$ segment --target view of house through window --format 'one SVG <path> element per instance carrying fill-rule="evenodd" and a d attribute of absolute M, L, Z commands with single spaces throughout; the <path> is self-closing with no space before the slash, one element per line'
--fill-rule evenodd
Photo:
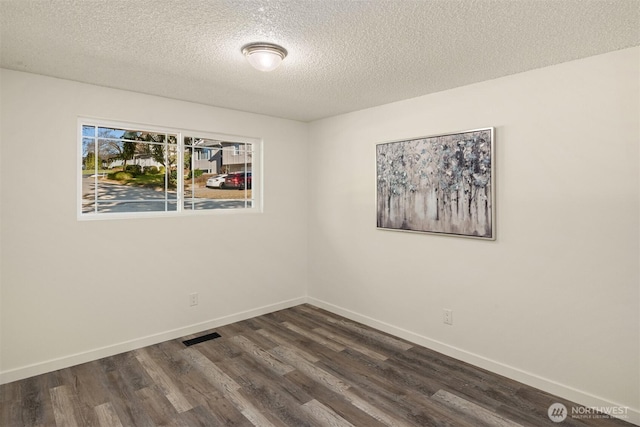
<path fill-rule="evenodd" d="M 253 188 L 253 163 L 258 143 L 242 137 L 237 138 L 198 134 L 184 130 L 160 130 L 141 127 L 111 125 L 89 120 L 81 120 L 79 125 L 81 134 L 80 217 L 103 217 L 117 214 L 155 212 L 169 212 L 176 213 L 192 211 L 230 209 L 252 209 L 257 206 Z"/>

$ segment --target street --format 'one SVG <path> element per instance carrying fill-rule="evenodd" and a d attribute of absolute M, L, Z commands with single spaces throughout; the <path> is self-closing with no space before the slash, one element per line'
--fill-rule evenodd
<path fill-rule="evenodd" d="M 86 213 L 98 212 L 99 213 L 173 211 L 177 211 L 177 191 L 166 191 L 145 187 L 119 184 L 111 181 L 105 181 L 102 177 L 88 176 L 83 178 L 82 183 L 83 204 L 81 212 Z M 251 207 L 252 201 L 243 199 L 231 199 L 187 198 L 184 203 L 184 210 L 227 209 L 233 209 Z M 97 202 L 95 191 L 97 182 Z"/>

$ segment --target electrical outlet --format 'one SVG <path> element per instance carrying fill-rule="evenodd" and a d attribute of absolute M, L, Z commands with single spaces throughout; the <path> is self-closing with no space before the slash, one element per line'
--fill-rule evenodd
<path fill-rule="evenodd" d="M 443 322 L 448 325 L 453 325 L 453 313 L 451 309 L 444 309 L 443 314 Z"/>
<path fill-rule="evenodd" d="M 198 305 L 198 293 L 193 293 L 189 295 L 189 302 L 190 306 L 194 306 Z"/>

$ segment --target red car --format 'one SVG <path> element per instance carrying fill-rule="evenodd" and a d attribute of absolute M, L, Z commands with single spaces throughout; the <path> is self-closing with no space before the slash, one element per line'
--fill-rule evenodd
<path fill-rule="evenodd" d="M 250 189 L 252 188 L 252 172 L 241 172 L 239 173 L 233 173 L 229 174 L 225 177 L 224 181 L 220 186 L 220 188 L 237 188 L 243 191 L 245 188 Z"/>

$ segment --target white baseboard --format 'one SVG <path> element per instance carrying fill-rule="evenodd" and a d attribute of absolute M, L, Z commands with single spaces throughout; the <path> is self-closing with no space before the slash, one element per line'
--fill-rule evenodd
<path fill-rule="evenodd" d="M 62 369 L 72 366 L 92 361 L 155 344 L 193 334 L 232 323 L 248 319 L 305 303 L 307 301 L 306 297 L 301 297 L 241 312 L 167 331 L 128 341 L 91 350 L 6 371 L 0 372 L 0 384 L 3 384 Z"/>
<path fill-rule="evenodd" d="M 620 419 L 640 426 L 640 409 L 628 407 L 554 381 L 467 351 L 395 326 L 312 297 L 307 298 L 308 303 L 333 313 L 377 329 L 454 358 L 555 395 L 589 408 L 617 408 L 625 408 L 625 414 L 619 414 Z"/>

